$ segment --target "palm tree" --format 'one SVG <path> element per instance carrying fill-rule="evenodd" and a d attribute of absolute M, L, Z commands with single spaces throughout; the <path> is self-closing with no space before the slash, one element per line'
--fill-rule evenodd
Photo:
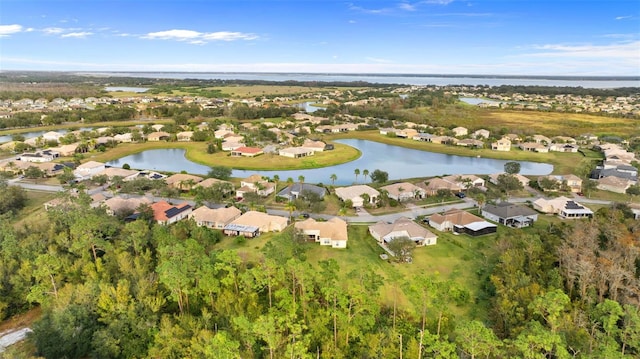
<path fill-rule="evenodd" d="M 332 183 L 332 185 L 334 185 L 336 180 L 337 180 L 337 175 L 335 174 L 331 174 L 330 177 L 330 179 Z"/>
<path fill-rule="evenodd" d="M 278 188 L 278 183 L 280 179 L 278 174 L 277 176 L 277 174 L 273 176 L 273 180 L 275 183 L 274 200 L 276 196 L 277 198 Z"/>
<path fill-rule="evenodd" d="M 299 183 L 300 181 L 300 193 L 299 191 L 300 195 L 301 195 L 303 191 L 303 186 L 305 178 L 303 175 L 301 175 L 298 178 Z"/>
<path fill-rule="evenodd" d="M 355 177 L 356 177 L 356 181 L 355 182 L 357 183 L 358 176 L 360 175 L 360 171 L 357 167 L 354 171 Z"/>
<path fill-rule="evenodd" d="M 362 173 L 364 178 L 364 182 L 368 181 L 367 180 L 368 174 L 369 176 L 369 171 L 368 169 L 364 169 Z"/>
<path fill-rule="evenodd" d="M 289 211 L 289 219 L 291 222 L 292 218 L 292 214 L 296 209 L 295 203 L 291 201 L 290 201 L 285 205 L 285 209 Z"/>

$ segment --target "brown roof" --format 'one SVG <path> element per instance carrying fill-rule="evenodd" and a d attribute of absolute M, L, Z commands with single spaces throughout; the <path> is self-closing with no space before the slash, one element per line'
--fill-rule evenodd
<path fill-rule="evenodd" d="M 433 214 L 430 218 L 430 220 L 436 223 L 442 223 L 447 221 L 457 225 L 463 226 L 471 223 L 484 221 L 483 219 L 472 214 L 468 212 L 458 209 L 451 209 L 441 214 Z"/>

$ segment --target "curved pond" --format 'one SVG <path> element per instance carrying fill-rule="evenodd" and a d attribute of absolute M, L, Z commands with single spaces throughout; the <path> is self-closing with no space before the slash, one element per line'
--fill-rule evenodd
<path fill-rule="evenodd" d="M 298 177 L 302 175 L 307 183 L 331 183 L 330 177 L 333 173 L 338 177 L 334 184 L 343 185 L 348 185 L 356 182 L 355 169 L 359 169 L 361 173 L 366 169 L 371 173 L 376 169 L 380 169 L 389 173 L 389 179 L 395 179 L 433 176 L 455 174 L 487 174 L 503 172 L 506 160 L 501 160 L 441 154 L 411 149 L 364 140 L 350 139 L 343 139 L 334 141 L 357 148 L 362 152 L 362 156 L 354 161 L 330 167 L 300 170 L 274 171 L 233 170 L 232 177 L 247 177 L 252 174 L 257 173 L 265 176 L 272 177 L 277 174 L 282 181 L 290 177 L 297 181 Z M 121 158 L 107 163 L 111 166 L 120 167 L 126 163 L 135 169 L 144 169 L 174 172 L 186 171 L 195 174 L 205 174 L 209 171 L 209 167 L 192 162 L 184 157 L 185 149 L 159 149 L 146 151 Z M 553 166 L 549 164 L 529 162 L 520 162 L 522 175 L 543 175 L 551 173 Z M 361 174 L 358 178 L 358 184 L 366 181 Z"/>

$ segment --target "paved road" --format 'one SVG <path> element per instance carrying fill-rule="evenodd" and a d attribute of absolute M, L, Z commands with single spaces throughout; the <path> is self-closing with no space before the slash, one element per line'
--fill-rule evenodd
<path fill-rule="evenodd" d="M 4 351 L 8 347 L 12 345 L 25 339 L 28 334 L 33 331 L 29 328 L 23 328 L 16 330 L 5 332 L 0 333 L 0 353 Z"/>

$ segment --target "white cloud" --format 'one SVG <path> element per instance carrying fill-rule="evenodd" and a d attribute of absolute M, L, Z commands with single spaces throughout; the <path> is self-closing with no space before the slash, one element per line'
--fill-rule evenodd
<path fill-rule="evenodd" d="M 93 33 L 91 32 L 72 32 L 70 33 L 69 33 L 61 35 L 62 38 L 85 38 L 88 36 L 93 35 Z"/>
<path fill-rule="evenodd" d="M 370 57 L 365 57 L 366 60 L 371 62 L 380 63 L 392 63 L 393 61 L 386 59 Z"/>
<path fill-rule="evenodd" d="M 429 4 L 443 5 L 447 5 L 455 1 L 456 0 L 427 0 L 423 2 Z"/>
<path fill-rule="evenodd" d="M 629 19 L 633 17 L 629 15 L 627 16 L 619 16 L 614 19 L 616 20 L 620 20 Z"/>
<path fill-rule="evenodd" d="M 634 41 L 632 42 L 616 43 L 604 45 L 590 45 L 592 44 L 580 45 L 550 44 L 533 46 L 534 49 L 543 51 L 540 52 L 525 54 L 525 56 L 538 57 L 563 58 L 567 58 L 571 57 L 588 59 L 599 58 L 624 59 L 632 60 L 640 65 L 640 41 Z"/>
<path fill-rule="evenodd" d="M 398 7 L 401 9 L 407 11 L 415 11 L 416 9 L 416 7 L 409 3 L 403 2 L 398 5 Z"/>
<path fill-rule="evenodd" d="M 55 27 L 50 27 L 42 30 L 45 34 L 50 35 L 60 34 L 66 31 L 64 30 L 66 29 Z"/>
<path fill-rule="evenodd" d="M 0 25 L 0 37 L 5 37 L 15 33 L 21 32 L 22 30 L 22 26 L 17 24 L 13 24 L 11 25 Z"/>
<path fill-rule="evenodd" d="M 175 29 L 171 30 L 148 33 L 141 38 L 150 39 L 170 40 L 179 41 L 187 41 L 192 44 L 204 44 L 210 41 L 226 41 L 249 40 L 253 40 L 258 38 L 258 36 L 253 34 L 238 32 L 233 32 L 225 31 L 205 33 L 191 30 Z"/>

